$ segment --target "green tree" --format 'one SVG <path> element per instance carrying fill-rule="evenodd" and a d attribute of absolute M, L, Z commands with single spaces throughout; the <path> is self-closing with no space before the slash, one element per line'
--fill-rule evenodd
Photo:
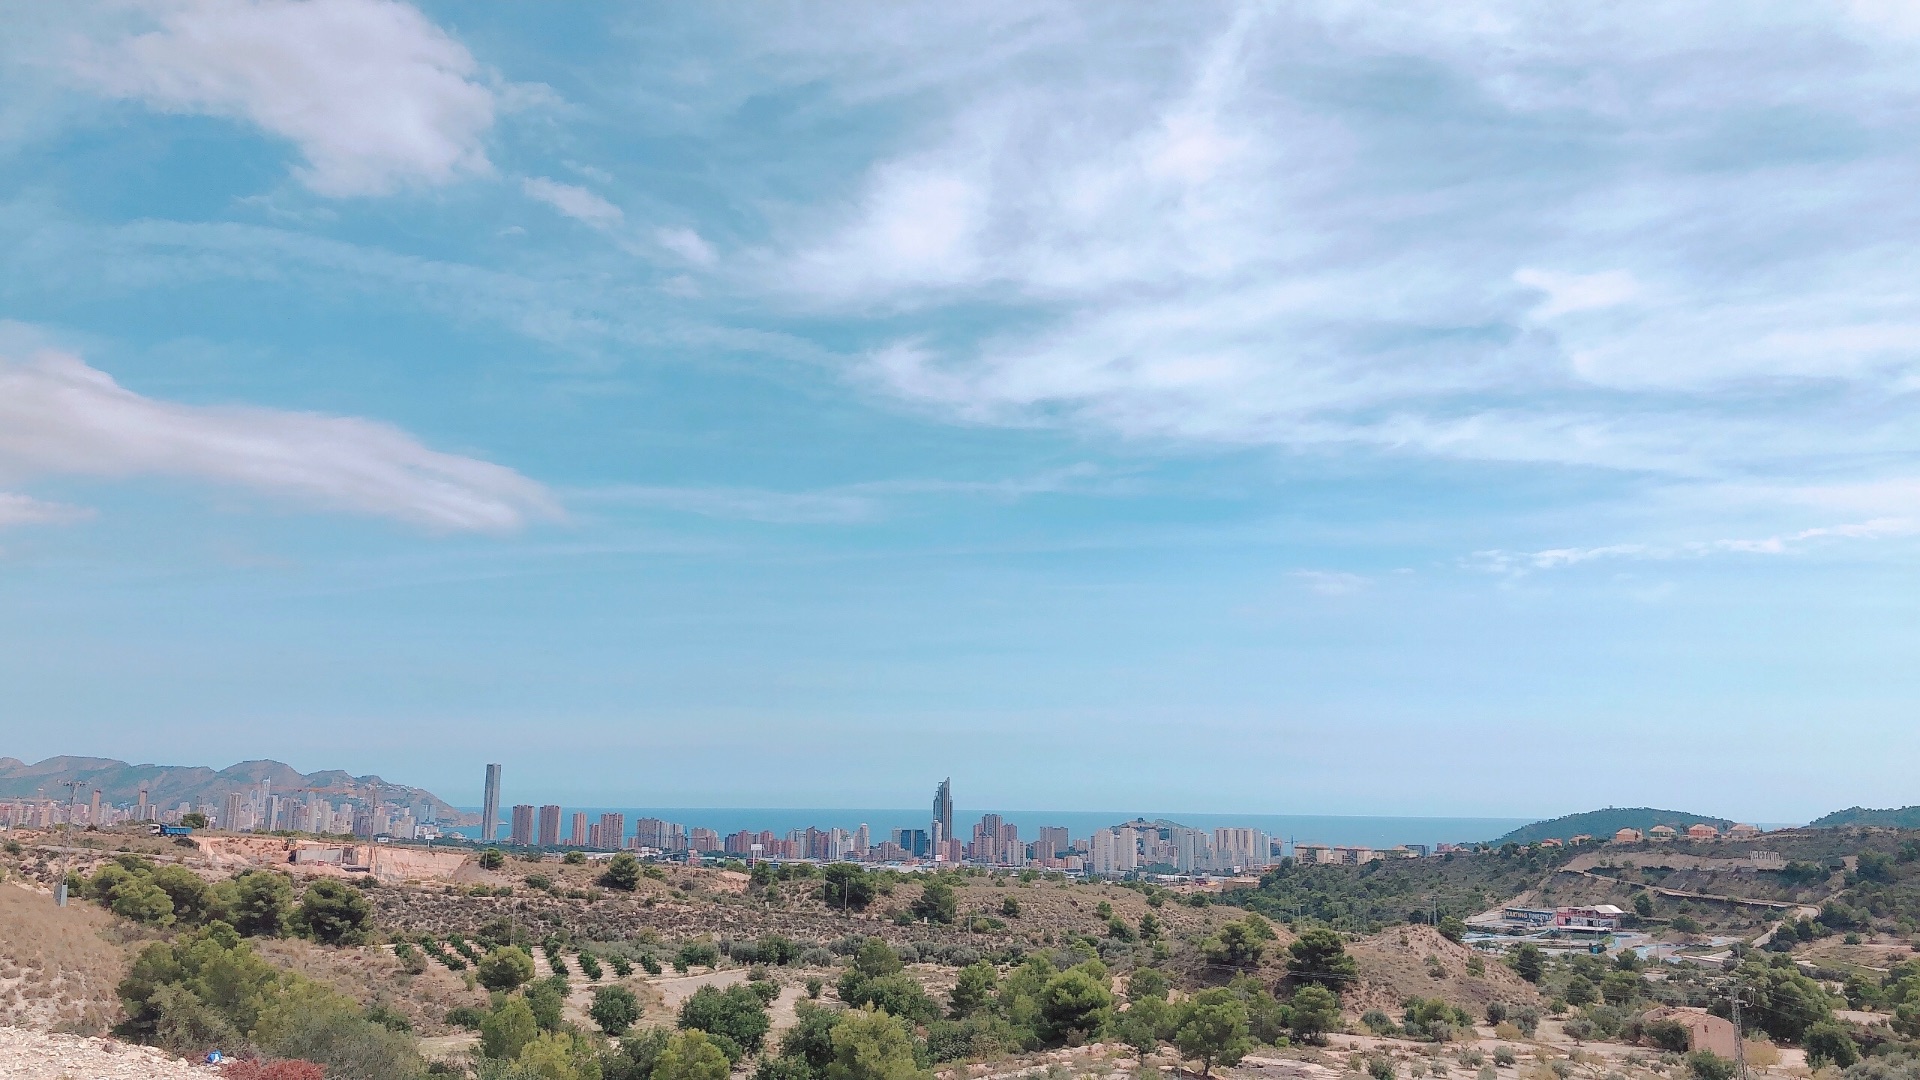
<path fill-rule="evenodd" d="M 1462 942 L 1467 931 L 1467 925 L 1462 919 L 1453 915 L 1448 915 L 1441 918 L 1437 926 L 1439 933 L 1448 940 L 1457 943 Z"/>
<path fill-rule="evenodd" d="M 915 918 L 944 925 L 953 923 L 957 915 L 957 897 L 951 885 L 937 878 L 926 881 L 920 896 L 911 904 L 910 911 Z"/>
<path fill-rule="evenodd" d="M 916 1060 L 914 1041 L 911 1032 L 901 1020 L 884 1013 L 871 1010 L 855 1010 L 844 1017 L 832 1028 L 833 1057 L 824 1072 L 826 1080 L 915 1080 L 926 1075 Z"/>
<path fill-rule="evenodd" d="M 1815 1070 L 1828 1063 L 1844 1069 L 1856 1064 L 1861 1056 L 1858 1046 L 1845 1027 L 1836 1022 L 1825 1021 L 1808 1025 L 1802 1039 L 1808 1065 Z"/>
<path fill-rule="evenodd" d="M 1322 986 L 1338 995 L 1358 976 L 1356 961 L 1346 952 L 1343 939 L 1337 932 L 1326 928 L 1313 928 L 1303 933 L 1288 947 L 1290 955 L 1287 964 L 1288 976 L 1296 983 Z"/>
<path fill-rule="evenodd" d="M 758 1051 L 770 1026 L 770 1022 L 764 1003 L 750 987 L 737 984 L 723 991 L 711 986 L 702 987 L 682 1004 L 678 1018 L 679 1026 L 684 1030 L 700 1030 L 716 1037 L 714 1041 L 732 1060 Z"/>
<path fill-rule="evenodd" d="M 1134 999 L 1126 1010 L 1117 1015 L 1114 1026 L 1121 1040 L 1134 1049 L 1144 1058 L 1154 1052 L 1161 1043 L 1171 1041 L 1179 1025 L 1181 1014 L 1164 996 L 1149 996 Z"/>
<path fill-rule="evenodd" d="M 507 1060 L 516 1059 L 523 1048 L 540 1034 L 539 1025 L 528 1002 L 520 996 L 512 996 L 504 999 L 481 1024 L 481 1050 L 486 1057 Z"/>
<path fill-rule="evenodd" d="M 1149 942 L 1157 941 L 1164 929 L 1162 922 L 1151 910 L 1141 916 L 1138 927 L 1138 933 L 1141 940 Z"/>
<path fill-rule="evenodd" d="M 666 1041 L 650 1074 L 649 1080 L 727 1080 L 731 1070 L 730 1060 L 723 1050 L 713 1042 L 706 1032 L 696 1029 L 690 1029 L 675 1034 Z"/>
<path fill-rule="evenodd" d="M 321 943 L 334 945 L 362 943 L 372 922 L 372 907 L 360 890 L 340 881 L 322 878 L 309 885 L 302 896 L 297 922 L 309 936 Z"/>
<path fill-rule="evenodd" d="M 1128 996 L 1130 1001 L 1139 1001 L 1146 998 L 1167 999 L 1171 985 L 1165 975 L 1156 968 L 1146 967 L 1138 967 L 1133 970 L 1128 978 Z"/>
<path fill-rule="evenodd" d="M 1078 1043 L 1091 1041 L 1111 1019 L 1114 1001 L 1106 968 L 1096 960 L 1091 960 L 1059 973 L 1047 982 L 1040 1001 L 1039 1016 L 1042 1038 L 1051 1043 Z"/>
<path fill-rule="evenodd" d="M 1736 1070 L 1734 1063 L 1713 1053 L 1709 1050 L 1694 1050 L 1686 1056 L 1686 1062 L 1691 1076 L 1696 1080 L 1733 1080 Z"/>
<path fill-rule="evenodd" d="M 1246 1055 L 1252 1045 L 1246 1007 L 1229 989 L 1215 987 L 1196 994 L 1182 1010 L 1174 1041 L 1184 1056 L 1200 1060 L 1203 1066 L 1202 1076 L 1209 1076 L 1215 1064 L 1233 1065 Z"/>
<path fill-rule="evenodd" d="M 117 988 L 126 1017 L 116 1030 L 125 1037 L 185 1051 L 205 1048 L 255 1028 L 262 1008 L 279 993 L 287 977 L 255 955 L 230 926 L 216 921 L 203 929 L 182 934 L 172 942 L 154 942 L 142 950 Z"/>
<path fill-rule="evenodd" d="M 517 946 L 502 946 L 492 950 L 476 964 L 476 975 L 481 985 L 491 990 L 509 992 L 532 979 L 536 971 L 533 958 Z"/>
<path fill-rule="evenodd" d="M 244 936 L 273 937 L 282 936 L 288 928 L 292 909 L 292 882 L 285 874 L 272 871 L 255 870 L 244 872 L 228 881 L 229 897 L 225 903 L 233 928 Z"/>
<path fill-rule="evenodd" d="M 636 996 L 623 985 L 596 988 L 589 1016 L 608 1036 L 617 1038 L 625 1034 L 639 1019 L 640 1012 Z"/>
<path fill-rule="evenodd" d="M 1537 946 L 1531 942 L 1523 942 L 1513 950 L 1509 961 L 1515 972 L 1528 982 L 1537 984 L 1544 975 L 1545 966 L 1543 955 Z"/>
<path fill-rule="evenodd" d="M 1781 1041 L 1799 1043 L 1810 1025 L 1832 1020 L 1832 1000 L 1820 984 L 1800 971 L 1789 956 L 1779 954 L 1770 963 L 1752 955 L 1736 969 L 1735 978 L 1753 1002 L 1752 1021 L 1769 1035 Z"/>
<path fill-rule="evenodd" d="M 1601 980 L 1599 991 L 1608 1004 L 1620 1007 L 1628 1005 L 1640 997 L 1645 987 L 1645 983 L 1639 973 L 1631 970 L 1615 970 L 1610 972 Z"/>
<path fill-rule="evenodd" d="M 208 825 L 208 820 L 206 814 L 196 811 L 192 811 L 181 815 L 180 825 L 190 829 L 205 829 Z"/>
<path fill-rule="evenodd" d="M 1243 918 L 1222 926 L 1216 933 L 1202 941 L 1201 948 L 1209 962 L 1236 967 L 1249 967 L 1258 963 L 1264 955 L 1266 943 L 1272 940 L 1274 935 L 1270 925 L 1258 915 L 1250 914 Z"/>
<path fill-rule="evenodd" d="M 599 879 L 599 883 L 604 887 L 622 891 L 632 892 L 636 890 L 641 876 L 641 867 L 639 861 L 630 853 L 622 852 L 613 856 Z"/>
<path fill-rule="evenodd" d="M 173 905 L 169 895 L 145 876 L 127 881 L 115 888 L 111 903 L 112 912 L 132 921 L 155 926 L 169 926 L 175 921 Z"/>
<path fill-rule="evenodd" d="M 844 1014 L 808 1001 L 796 1002 L 796 1023 L 783 1034 L 780 1046 L 780 1058 L 800 1064 L 809 1078 L 822 1077 L 835 1055 L 832 1034 Z"/>
<path fill-rule="evenodd" d="M 561 860 L 563 864 L 572 866 L 585 865 L 587 861 L 585 853 L 580 851 L 570 851 L 564 854 Z"/>
<path fill-rule="evenodd" d="M 565 975 L 557 973 L 546 978 L 532 982 L 525 991 L 525 997 L 542 1031 L 555 1032 L 560 1030 L 563 1023 L 565 1006 L 569 992 L 568 980 Z"/>
<path fill-rule="evenodd" d="M 1339 1000 L 1333 992 L 1322 986 L 1310 984 L 1297 989 L 1290 1002 L 1292 1031 L 1305 1042 L 1322 1043 L 1325 1033 L 1339 1029 L 1341 1020 Z"/>
<path fill-rule="evenodd" d="M 960 969 L 955 986 L 949 995 L 950 1013 L 956 1019 L 963 1019 L 989 1006 L 998 987 L 998 974 L 993 964 L 986 961 L 981 961 Z"/>
<path fill-rule="evenodd" d="M 823 872 L 822 898 L 828 907 L 843 910 L 864 910 L 874 897 L 875 891 L 871 876 L 865 869 L 854 863 L 839 862 L 828 865 Z"/>
<path fill-rule="evenodd" d="M 150 879 L 154 885 L 166 893 L 171 901 L 176 922 L 187 925 L 200 925 L 216 917 L 220 912 L 214 892 L 203 879 L 183 866 L 169 865 L 157 869 Z"/>
<path fill-rule="evenodd" d="M 1012 896 L 1003 897 L 1000 910 L 1003 917 L 1008 918 L 1018 918 L 1021 914 L 1021 906 L 1018 900 Z"/>
<path fill-rule="evenodd" d="M 1576 1007 L 1585 1006 L 1598 1000 L 1599 995 L 1593 983 L 1582 974 L 1574 974 L 1568 978 L 1562 996 L 1567 1003 Z"/>
<path fill-rule="evenodd" d="M 1640 918 L 1651 918 L 1655 912 L 1655 903 L 1651 893 L 1645 890 L 1641 890 L 1635 894 L 1631 902 L 1634 911 Z"/>
<path fill-rule="evenodd" d="M 478 854 L 478 865 L 485 870 L 497 870 L 504 866 L 506 860 L 504 853 L 497 849 L 489 847 Z"/>

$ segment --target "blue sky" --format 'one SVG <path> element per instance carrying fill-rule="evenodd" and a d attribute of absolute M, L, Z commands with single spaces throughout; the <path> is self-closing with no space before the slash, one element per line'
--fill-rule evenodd
<path fill-rule="evenodd" d="M 483 762 L 507 762 L 510 800 L 639 805 L 918 805 L 946 774 L 972 806 L 1323 813 L 1532 815 L 1647 802 L 1770 822 L 1915 800 L 1920 345 L 1920 17 L 1876 2 L 1558 10 L 1489 2 L 1396 13 L 1338 3 L 1239 7 L 406 5 L 376 0 L 4 6 L 0 85 L 0 754 L 83 753 L 214 766 L 253 756 L 382 773 L 473 802 Z"/>

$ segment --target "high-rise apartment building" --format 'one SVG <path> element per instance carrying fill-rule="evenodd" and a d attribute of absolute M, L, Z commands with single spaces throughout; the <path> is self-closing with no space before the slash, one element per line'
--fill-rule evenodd
<path fill-rule="evenodd" d="M 1035 846 L 1038 857 L 1051 859 L 1057 857 L 1072 846 L 1067 827 L 1042 826 L 1038 831 L 1038 836 Z"/>
<path fill-rule="evenodd" d="M 572 816 L 568 844 L 574 846 L 586 846 L 589 839 L 588 817 L 584 812 L 575 812 Z"/>
<path fill-rule="evenodd" d="M 933 840 L 938 843 L 957 839 L 954 834 L 954 814 L 950 776 L 938 785 L 933 804 Z"/>
<path fill-rule="evenodd" d="M 534 838 L 535 820 L 535 807 L 530 804 L 516 804 L 511 811 L 511 828 L 510 843 L 515 846 L 531 846 Z"/>
<path fill-rule="evenodd" d="M 560 827 L 562 808 L 557 805 L 544 805 L 539 808 L 539 821 L 538 844 L 543 847 L 553 847 L 560 845 Z"/>
<path fill-rule="evenodd" d="M 688 844 L 689 850 L 702 853 L 714 852 L 722 850 L 721 840 L 717 832 L 711 829 L 696 826 L 688 831 Z"/>
<path fill-rule="evenodd" d="M 1215 857 L 1221 870 L 1263 870 L 1271 864 L 1271 843 L 1267 834 L 1251 827 L 1215 828 L 1214 837 Z"/>
<path fill-rule="evenodd" d="M 625 819 L 622 813 L 603 813 L 599 818 L 600 840 L 596 847 L 603 849 L 620 849 L 625 835 Z"/>
<path fill-rule="evenodd" d="M 486 764 L 485 780 L 480 837 L 481 843 L 490 843 L 496 838 L 500 804 L 501 764 Z"/>

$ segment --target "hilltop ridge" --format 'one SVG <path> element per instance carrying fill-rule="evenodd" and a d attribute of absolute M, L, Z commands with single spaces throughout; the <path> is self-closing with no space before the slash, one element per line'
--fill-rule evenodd
<path fill-rule="evenodd" d="M 1529 844 L 1551 839 L 1566 841 L 1580 834 L 1606 840 L 1624 827 L 1644 831 L 1663 824 L 1682 831 L 1694 824 L 1704 823 L 1725 830 L 1735 823 L 1729 819 L 1688 812 L 1644 807 L 1628 808 L 1609 807 L 1535 822 L 1512 831 L 1492 841 L 1495 846 L 1507 843 Z"/>
<path fill-rule="evenodd" d="M 285 763 L 265 758 L 243 761 L 218 770 L 205 766 L 131 764 L 115 759 L 58 755 L 30 764 L 13 757 L 0 757 L 0 799 L 43 798 L 64 799 L 66 783 L 78 782 L 83 801 L 97 788 L 105 801 L 116 805 L 135 802 L 144 787 L 153 803 L 163 806 L 186 802 L 215 805 L 228 794 L 270 781 L 273 791 L 291 795 L 303 788 L 353 789 L 347 800 L 362 802 L 374 799 L 411 805 L 429 804 L 439 820 L 458 821 L 467 816 L 430 791 L 387 781 L 376 775 L 356 776 L 336 768 L 303 774 Z"/>

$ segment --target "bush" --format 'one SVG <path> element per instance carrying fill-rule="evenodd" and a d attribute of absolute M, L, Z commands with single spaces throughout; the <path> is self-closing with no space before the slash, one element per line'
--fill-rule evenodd
<path fill-rule="evenodd" d="M 472 1031 L 478 1031 L 488 1015 L 485 1011 L 473 1006 L 464 1005 L 448 1010 L 443 1019 L 446 1024 Z"/>
<path fill-rule="evenodd" d="M 288 1059 L 274 1060 L 253 1059 L 222 1062 L 219 1074 L 226 1080 L 325 1080 L 325 1069 L 317 1063 Z"/>
<path fill-rule="evenodd" d="M 1687 1054 L 1686 1061 L 1690 1075 L 1696 1080 L 1733 1080 L 1736 1070 L 1734 1063 L 1707 1050 L 1698 1050 Z"/>
<path fill-rule="evenodd" d="M 1506 1067 L 1511 1067 L 1515 1065 L 1517 1058 L 1514 1050 L 1508 1046 L 1502 1045 L 1496 1047 L 1493 1053 L 1493 1061 L 1497 1066 Z"/>
<path fill-rule="evenodd" d="M 1650 1046 L 1673 1053 L 1685 1053 L 1690 1045 L 1690 1035 L 1687 1028 L 1677 1021 L 1667 1019 L 1648 1022 L 1642 1027 L 1642 1039 Z"/>
<path fill-rule="evenodd" d="M 589 1016 L 609 1037 L 619 1038 L 639 1020 L 640 1012 L 637 1000 L 631 991 L 622 986 L 596 988 Z"/>
<path fill-rule="evenodd" d="M 770 1026 L 764 1001 L 746 985 L 735 985 L 723 991 L 711 986 L 701 987 L 681 1005 L 678 1022 L 682 1030 L 699 1030 L 715 1037 L 714 1043 L 735 1063 L 743 1056 L 758 1051 Z"/>
<path fill-rule="evenodd" d="M 628 892 L 636 891 L 641 875 L 641 868 L 637 859 L 631 853 L 621 852 L 610 859 L 606 869 L 599 879 L 599 884 L 605 887 Z"/>
<path fill-rule="evenodd" d="M 504 946 L 493 950 L 476 966 L 476 974 L 481 985 L 491 990 L 510 991 L 534 978 L 536 970 L 533 960 L 527 953 L 516 946 Z"/>
<path fill-rule="evenodd" d="M 310 884 L 304 892 L 295 923 L 304 934 L 323 944 L 338 945 L 363 943 L 372 920 L 371 905 L 359 890 L 341 881 L 322 878 Z"/>

